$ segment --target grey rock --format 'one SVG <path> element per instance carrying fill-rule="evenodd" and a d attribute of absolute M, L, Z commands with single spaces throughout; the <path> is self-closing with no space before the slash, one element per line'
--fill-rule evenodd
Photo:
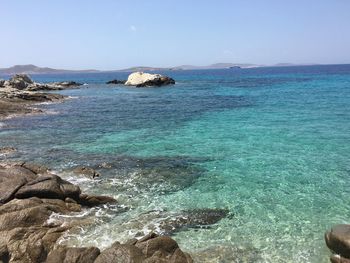
<path fill-rule="evenodd" d="M 34 83 L 28 75 L 24 74 L 16 74 L 9 80 L 8 84 L 12 87 L 16 89 L 22 90 L 26 89 L 29 85 Z"/>

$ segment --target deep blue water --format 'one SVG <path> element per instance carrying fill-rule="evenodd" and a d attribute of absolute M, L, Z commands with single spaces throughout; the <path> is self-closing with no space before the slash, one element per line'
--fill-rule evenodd
<path fill-rule="evenodd" d="M 328 251 L 323 240 L 323 233 L 333 224 L 349 222 L 350 216 L 349 188 L 350 164 L 350 65 L 320 66 L 163 72 L 177 80 L 177 85 L 159 88 L 136 88 L 102 84 L 114 78 L 125 79 L 129 73 L 70 74 L 66 75 L 32 75 L 34 80 L 47 82 L 52 81 L 73 80 L 89 84 L 81 89 L 60 91 L 73 98 L 62 103 L 37 106 L 47 109 L 50 114 L 16 118 L 4 121 L 0 133 L 0 146 L 15 146 L 19 149 L 18 159 L 46 163 L 71 180 L 78 183 L 87 191 L 115 196 L 121 205 L 117 208 L 92 210 L 96 217 L 94 224 L 78 234 L 67 235 L 65 243 L 106 246 L 117 240 L 123 241 L 138 234 L 157 229 L 160 219 L 169 217 L 184 210 L 202 208 L 221 208 L 230 210 L 230 216 L 208 229 L 189 229 L 175 233 L 174 237 L 184 249 L 190 251 L 198 262 L 328 262 Z M 98 181 L 74 178 L 68 170 L 76 165 L 89 165 L 98 167 L 102 163 L 112 164 L 110 169 L 100 169 L 102 176 Z"/>

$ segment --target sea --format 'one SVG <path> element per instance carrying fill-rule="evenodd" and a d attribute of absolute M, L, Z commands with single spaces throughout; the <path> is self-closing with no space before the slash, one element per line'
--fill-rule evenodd
<path fill-rule="evenodd" d="M 35 81 L 44 82 L 71 80 L 86 84 L 80 88 L 55 92 L 69 96 L 65 102 L 35 105 L 47 113 L 1 120 L 0 129 L 0 146 L 13 146 L 19 151 L 12 156 L 0 157 L 9 160 L 25 160 L 47 165 L 64 178 L 79 185 L 83 191 L 92 194 L 113 196 L 118 200 L 117 204 L 88 209 L 68 216 L 54 214 L 50 220 L 66 220 L 79 219 L 90 222 L 64 235 L 59 242 L 73 246 L 95 246 L 106 248 L 116 241 L 124 242 L 132 237 L 139 237 L 152 231 L 170 234 L 184 251 L 189 252 L 196 262 L 240 263 L 261 262 L 328 263 L 330 253 L 324 242 L 324 233 L 335 224 L 350 222 L 350 65 L 321 65 L 314 66 L 274 67 L 242 69 L 191 70 L 156 72 L 168 75 L 176 80 L 176 84 L 171 86 L 139 88 L 104 84 L 111 79 L 126 79 L 129 73 L 123 72 L 79 74 L 31 75 Z M 179 216 L 186 219 L 192 210 L 203 217 L 207 211 L 225 211 L 222 219 L 210 225 L 199 225 L 195 223 L 179 224 L 166 232 L 163 226 L 170 222 L 174 223 Z M 100 172 L 100 177 L 91 179 L 73 174 L 72 169 L 77 166 L 90 166 Z"/>

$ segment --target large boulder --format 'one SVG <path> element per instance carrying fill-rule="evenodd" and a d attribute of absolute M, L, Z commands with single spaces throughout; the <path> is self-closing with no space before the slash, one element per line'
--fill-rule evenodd
<path fill-rule="evenodd" d="M 95 263 L 121 263 L 125 262 L 132 263 L 141 263 L 143 262 L 145 258 L 141 250 L 134 246 L 133 245 L 121 244 L 119 242 L 115 242 L 111 247 L 106 249 L 99 255 L 95 261 Z"/>
<path fill-rule="evenodd" d="M 79 187 L 68 182 L 62 179 L 58 176 L 53 174 L 47 174 L 45 175 L 39 175 L 36 179 L 29 182 L 18 190 L 15 195 L 16 198 L 26 198 L 33 197 L 46 198 L 59 199 L 63 200 L 68 197 L 78 201 L 81 192 Z"/>
<path fill-rule="evenodd" d="M 333 227 L 330 231 L 326 232 L 325 236 L 325 240 L 327 245 L 331 250 L 345 258 L 350 258 L 350 225 L 345 224 L 341 224 Z"/>
<path fill-rule="evenodd" d="M 80 205 L 65 202 L 61 200 L 53 199 L 48 199 L 30 198 L 28 199 L 15 199 L 1 206 L 0 207 L 0 258 L 5 262 L 15 262 L 19 263 L 32 262 L 44 262 L 46 256 L 53 248 L 58 238 L 67 230 L 73 226 L 67 224 L 63 226 L 47 223 L 50 216 L 53 212 L 64 214 L 71 212 L 77 212 L 81 210 Z"/>
<path fill-rule="evenodd" d="M 14 196 L 19 189 L 23 186 L 30 181 L 34 180 L 37 176 L 36 174 L 31 171 L 20 166 L 15 166 L 17 167 L 6 168 L 0 167 L 0 205 L 5 203 L 9 201 L 14 198 Z"/>
<path fill-rule="evenodd" d="M 168 262 L 171 263 L 192 263 L 193 261 L 190 255 L 182 251 L 181 250 L 176 242 L 172 238 L 164 236 L 158 236 L 154 233 L 150 233 L 150 234 L 144 237 L 139 240 L 131 240 L 125 244 L 120 244 L 119 242 L 115 242 L 111 247 L 105 250 L 99 255 L 95 261 L 95 263 L 122 263 L 126 262 L 133 263 L 157 263 L 155 262 L 164 263 Z"/>
<path fill-rule="evenodd" d="M 5 83 L 5 80 L 1 79 L 0 80 L 0 87 L 4 87 Z"/>
<path fill-rule="evenodd" d="M 46 263 L 93 263 L 100 253 L 99 249 L 95 247 L 86 247 L 82 248 L 74 247 L 59 247 L 59 248 L 52 250 L 48 255 L 47 260 L 46 258 Z"/>
<path fill-rule="evenodd" d="M 130 86 L 142 87 L 153 86 L 160 86 L 164 85 L 175 84 L 175 80 L 169 77 L 158 74 L 154 74 L 139 72 L 135 72 L 131 74 L 130 74 L 127 81 L 126 81 L 125 85 Z"/>

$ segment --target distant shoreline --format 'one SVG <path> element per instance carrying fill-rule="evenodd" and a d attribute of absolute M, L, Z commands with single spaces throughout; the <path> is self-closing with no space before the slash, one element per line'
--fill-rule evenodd
<path fill-rule="evenodd" d="M 39 67 L 31 64 L 27 65 L 16 65 L 12 67 L 6 68 L 0 68 L 0 75 L 27 74 L 35 75 L 38 74 L 79 74 L 102 73 L 132 72 L 137 71 L 171 71 L 194 70 L 204 70 L 227 69 L 242 69 L 280 67 L 296 67 L 319 66 L 342 65 L 350 65 L 348 64 L 302 64 L 282 63 L 271 65 L 264 65 L 244 63 L 217 63 L 212 65 L 204 66 L 185 65 L 173 67 L 149 67 L 145 66 L 133 67 L 124 69 L 110 70 L 97 70 L 93 69 L 81 70 L 77 70 L 57 69 L 45 67 Z"/>

